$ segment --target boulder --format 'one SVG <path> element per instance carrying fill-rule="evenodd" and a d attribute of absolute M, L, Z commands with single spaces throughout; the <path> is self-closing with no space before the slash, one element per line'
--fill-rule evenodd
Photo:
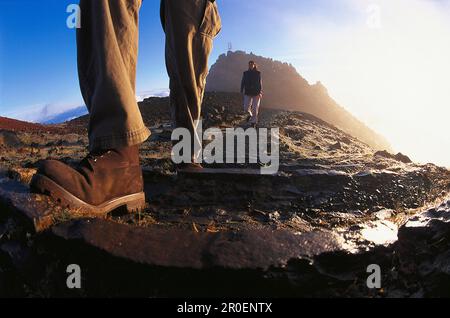
<path fill-rule="evenodd" d="M 414 281 L 421 281 L 421 287 L 424 292 L 426 297 L 450 297 L 450 291 L 448 288 L 450 281 L 450 200 L 439 205 L 411 218 L 399 231 L 399 240 L 396 247 L 396 252 L 399 259 L 399 269 L 405 277 L 414 277 Z"/>
<path fill-rule="evenodd" d="M 80 244 L 90 246 L 116 257 L 152 267 L 182 268 L 193 269 L 206 269 L 219 268 L 231 270 L 261 270 L 265 271 L 271 268 L 284 268 L 291 259 L 311 258 L 318 255 L 344 249 L 339 242 L 339 237 L 329 232 L 311 232 L 297 235 L 289 231 L 260 229 L 252 229 L 235 232 L 204 233 L 173 228 L 143 227 L 135 227 L 99 219 L 83 219 L 60 224 L 52 228 L 52 234 L 66 242 L 76 242 Z"/>
<path fill-rule="evenodd" d="M 378 151 L 373 155 L 391 159 L 407 164 L 412 163 L 412 161 L 408 156 L 401 154 L 403 153 L 399 153 L 396 155 L 394 155 L 390 153 L 387 151 Z"/>
<path fill-rule="evenodd" d="M 30 193 L 28 186 L 24 185 L 23 183 L 6 178 L 0 178 L 0 206 L 4 207 L 0 212 L 4 213 L 8 211 L 13 213 L 15 217 L 23 221 L 25 226 L 32 232 L 40 232 L 50 227 L 55 220 L 55 215 L 61 213 L 61 208 L 57 207 L 48 197 Z"/>

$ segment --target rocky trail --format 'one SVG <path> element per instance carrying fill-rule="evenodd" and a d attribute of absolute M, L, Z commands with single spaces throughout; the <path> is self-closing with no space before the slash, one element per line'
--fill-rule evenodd
<path fill-rule="evenodd" d="M 58 133 L 47 131 L 53 127 L 37 130 L 1 131 L 0 216 L 0 295 L 11 296 L 254 296 L 409 297 L 449 296 L 449 255 L 450 171 L 432 164 L 420 165 L 411 162 L 407 156 L 378 151 L 331 125 L 309 114 L 266 109 L 262 113 L 261 128 L 279 127 L 280 136 L 280 168 L 277 174 L 261 175 L 256 164 L 208 165 L 203 173 L 176 173 L 170 157 L 171 148 L 168 99 L 150 98 L 140 104 L 144 119 L 153 134 L 141 150 L 148 205 L 144 212 L 129 215 L 119 210 L 101 219 L 93 219 L 79 211 L 71 211 L 57 206 L 46 197 L 28 193 L 28 184 L 40 161 L 50 156 L 72 164 L 86 155 L 86 116 L 58 126 Z M 240 95 L 231 93 L 207 93 L 204 105 L 204 127 L 240 127 L 245 121 L 240 109 Z M 83 270 L 83 288 L 77 292 L 66 288 L 66 266 L 77 263 Z M 367 288 L 367 267 L 373 264 L 380 266 L 382 273 L 382 289 Z"/>

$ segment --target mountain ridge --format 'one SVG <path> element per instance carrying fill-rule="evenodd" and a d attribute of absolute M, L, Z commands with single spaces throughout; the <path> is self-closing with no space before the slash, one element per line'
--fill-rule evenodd
<path fill-rule="evenodd" d="M 392 147 L 386 138 L 382 136 L 369 127 L 339 104 L 328 94 L 328 90 L 321 82 L 311 85 L 301 75 L 292 64 L 287 63 L 260 56 L 242 51 L 229 51 L 228 53 L 220 55 L 217 61 L 212 66 L 207 79 L 206 92 L 240 92 L 241 75 L 246 69 L 249 60 L 254 60 L 263 74 L 264 97 L 262 107 L 266 108 L 305 112 L 313 115 L 339 128 L 373 147 L 377 150 L 386 150 L 392 152 Z"/>

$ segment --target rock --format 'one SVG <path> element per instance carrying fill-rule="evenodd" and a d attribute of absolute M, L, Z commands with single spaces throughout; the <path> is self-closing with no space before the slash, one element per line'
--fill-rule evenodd
<path fill-rule="evenodd" d="M 261 170 L 253 169 L 231 169 L 233 168 L 219 169 L 220 168 L 214 169 L 205 168 L 200 170 L 184 170 L 179 172 L 179 175 L 183 176 L 187 175 L 192 176 L 213 176 L 220 179 L 233 178 L 242 178 L 243 176 L 262 177 Z"/>
<path fill-rule="evenodd" d="M 24 221 L 31 231 L 40 232 L 50 227 L 55 221 L 54 217 L 58 210 L 47 197 L 33 194 L 30 194 L 28 187 L 19 182 L 11 180 L 8 178 L 0 178 L 0 202 L 8 211 L 15 212 L 15 216 Z M 2 214 L 6 212 L 5 209 L 1 209 Z"/>
<path fill-rule="evenodd" d="M 11 263 L 17 268 L 24 268 L 27 264 L 28 259 L 30 256 L 30 249 L 19 242 L 15 241 L 9 241 L 0 245 L 0 251 L 2 251 L 7 254 L 10 259 Z"/>
<path fill-rule="evenodd" d="M 395 157 L 396 160 L 407 164 L 412 163 L 412 161 L 408 156 L 401 154 L 403 153 L 398 153 Z"/>
<path fill-rule="evenodd" d="M 7 232 L 7 228 L 6 225 L 2 224 L 0 224 L 0 241 Z"/>
<path fill-rule="evenodd" d="M 205 233 L 172 228 L 142 227 L 134 227 L 98 219 L 78 220 L 56 225 L 51 231 L 54 236 L 68 242 L 74 242 L 100 250 L 113 256 L 151 267 L 183 268 L 190 269 L 205 269 L 220 268 L 232 270 L 267 270 L 271 268 L 283 268 L 292 259 L 310 258 L 320 254 L 343 250 L 338 237 L 328 232 L 311 232 L 300 235 L 296 235 L 288 231 L 278 230 L 245 230 L 237 232 Z"/>
<path fill-rule="evenodd" d="M 64 287 L 58 278 L 61 272 L 65 272 L 65 264 L 78 264 L 83 270 L 83 296 L 111 296 L 169 297 L 180 296 L 200 297 L 211 296 L 267 296 L 303 296 L 340 294 L 338 284 L 354 284 L 358 273 L 365 273 L 366 267 L 375 261 L 360 255 L 356 258 L 346 251 L 346 246 L 340 237 L 329 231 L 314 230 L 303 233 L 285 230 L 259 229 L 219 232 L 202 232 L 193 228 L 181 229 L 157 226 L 138 227 L 97 219 L 67 222 L 54 226 L 48 234 L 40 238 L 36 244 L 47 255 L 52 255 L 57 269 L 51 281 Z M 297 227 L 307 230 L 303 223 Z M 376 254 L 376 261 L 384 261 Z M 364 279 L 360 286 L 367 286 Z"/>
<path fill-rule="evenodd" d="M 15 132 L 3 130 L 0 130 L 0 147 L 17 148 L 23 146 L 22 142 L 20 140 Z"/>
<path fill-rule="evenodd" d="M 348 137 L 344 137 L 342 138 L 341 138 L 340 142 L 344 143 L 345 144 L 350 145 L 352 142 L 350 138 Z"/>
<path fill-rule="evenodd" d="M 384 209 L 379 211 L 374 214 L 377 218 L 381 220 L 385 220 L 391 218 L 395 211 L 390 209 Z"/>
<path fill-rule="evenodd" d="M 394 155 L 386 151 L 379 151 L 375 153 L 374 156 L 378 156 L 386 158 L 395 160 L 407 164 L 412 163 L 411 159 L 405 155 L 401 154 L 403 153 L 399 153 L 396 155 Z"/>
<path fill-rule="evenodd" d="M 437 297 L 450 296 L 450 292 L 448 288 L 450 281 L 450 200 L 437 207 L 430 209 L 410 219 L 399 231 L 399 240 L 396 248 L 396 252 L 400 260 L 400 268 L 404 274 L 414 278 L 414 280 L 422 282 L 426 297 Z"/>
<path fill-rule="evenodd" d="M 336 150 L 341 150 L 342 148 L 342 146 L 340 142 L 338 142 L 334 144 L 329 147 L 330 152 L 331 151 Z"/>
<path fill-rule="evenodd" d="M 30 184 L 31 180 L 35 173 L 36 173 L 37 169 L 31 168 L 12 168 L 8 170 L 8 177 L 12 179 L 20 182 L 26 184 Z"/>
<path fill-rule="evenodd" d="M 274 212 L 269 214 L 269 219 L 273 222 L 275 222 L 279 220 L 281 215 L 280 214 L 280 213 L 276 211 Z"/>

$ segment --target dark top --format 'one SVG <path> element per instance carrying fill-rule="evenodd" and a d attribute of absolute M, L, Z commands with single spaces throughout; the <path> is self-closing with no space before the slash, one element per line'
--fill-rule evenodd
<path fill-rule="evenodd" d="M 245 72 L 244 72 L 241 84 L 241 93 L 243 93 L 248 96 L 257 96 L 261 94 L 262 92 L 262 79 L 261 72 L 256 70 L 249 70 Z"/>

